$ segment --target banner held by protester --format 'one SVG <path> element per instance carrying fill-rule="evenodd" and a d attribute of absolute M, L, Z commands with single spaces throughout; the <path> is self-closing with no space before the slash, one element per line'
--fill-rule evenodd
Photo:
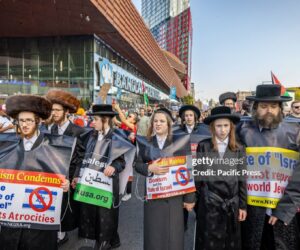
<path fill-rule="evenodd" d="M 158 163 L 158 165 L 163 166 L 169 168 L 169 172 L 163 175 L 155 175 L 152 177 L 148 177 L 146 181 L 147 199 L 157 199 L 164 198 L 181 195 L 188 193 L 194 192 L 196 191 L 195 187 L 194 180 L 192 173 L 192 161 L 191 156 L 177 156 L 175 157 L 170 157 L 161 159 Z"/>
<path fill-rule="evenodd" d="M 247 169 L 250 171 L 259 171 L 260 175 L 248 177 L 247 185 L 248 193 L 248 204 L 254 206 L 259 206 L 269 208 L 276 208 L 278 202 L 281 198 L 284 192 L 284 190 L 294 170 L 299 159 L 299 153 L 292 150 L 275 147 L 246 147 L 247 157 Z"/>
<path fill-rule="evenodd" d="M 19 137 L 14 133 L 9 135 L 0 135 L 0 225 L 5 227 L 36 229 L 43 230 L 59 230 L 60 226 L 60 219 L 63 190 L 61 186 L 65 181 L 65 177 L 67 174 L 67 167 L 70 162 L 73 144 L 76 142 L 73 138 L 66 136 L 53 136 L 47 133 L 43 137 L 43 141 L 39 147 L 32 151 L 27 151 L 22 157 L 22 145 Z"/>

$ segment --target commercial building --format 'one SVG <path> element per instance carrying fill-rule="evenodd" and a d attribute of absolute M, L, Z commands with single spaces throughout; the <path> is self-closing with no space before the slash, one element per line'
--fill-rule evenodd
<path fill-rule="evenodd" d="M 72 92 L 85 102 L 92 102 L 97 100 L 98 94 L 104 83 L 111 84 L 110 94 L 129 107 L 143 102 L 144 93 L 148 94 L 150 102 L 155 103 L 168 96 L 171 86 L 176 86 L 177 96 L 180 98 L 188 94 L 177 74 L 147 28 L 138 12 L 130 0 L 115 1 L 97 0 L 46 0 L 42 1 L 28 0 L 8 0 L 0 2 L 0 95 L 9 95 L 17 93 L 43 94 L 53 87 L 62 88 Z"/>
<path fill-rule="evenodd" d="M 187 73 L 184 80 L 184 86 L 190 92 L 191 63 L 192 45 L 192 20 L 189 0 L 142 0 L 142 15 L 147 26 L 148 26 L 160 47 L 164 50 L 169 51 L 177 57 L 186 65 L 186 71 Z"/>

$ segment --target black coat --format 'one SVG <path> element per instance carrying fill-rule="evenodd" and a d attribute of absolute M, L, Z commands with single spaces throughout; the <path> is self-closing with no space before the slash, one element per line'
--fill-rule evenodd
<path fill-rule="evenodd" d="M 210 137 L 211 135 L 209 128 L 210 127 L 203 123 L 196 123 L 194 127 L 192 133 L 193 134 L 201 135 Z M 187 127 L 184 125 L 174 125 L 172 128 L 173 133 L 175 134 L 179 132 L 180 131 L 184 131 L 182 132 L 188 133 Z"/>
<path fill-rule="evenodd" d="M 0 236 L 0 250 L 40 250 L 42 245 L 44 250 L 57 250 L 57 231 L 53 230 L 45 230 L 27 229 L 9 228 L 5 227 L 1 227 Z M 41 132 L 31 149 L 32 150 L 36 149 L 43 142 L 44 138 L 44 134 Z M 20 140 L 20 150 L 24 152 L 23 140 Z M 40 164 L 44 164 L 43 159 L 39 159 Z M 32 165 L 33 170 L 36 168 Z"/>
<path fill-rule="evenodd" d="M 78 221 L 79 207 L 77 201 L 73 201 L 74 190 L 70 185 L 70 190 L 68 193 L 64 193 L 63 198 L 61 213 L 61 232 L 69 231 L 73 230 L 78 227 Z M 75 148 L 72 156 L 71 163 L 69 167 L 69 177 L 70 183 L 74 176 L 76 168 L 81 165 L 82 161 L 84 157 L 84 152 L 83 139 L 81 135 L 85 134 L 85 129 L 70 122 L 63 134 L 64 135 L 77 138 Z M 58 134 L 58 129 L 57 125 L 53 125 L 51 129 L 51 134 Z"/>
<path fill-rule="evenodd" d="M 298 211 L 300 207 L 300 161 L 299 161 L 293 173 L 292 177 L 287 186 L 285 190 L 284 194 L 282 198 L 277 205 L 276 209 L 273 211 L 273 215 L 277 217 L 278 219 L 287 224 L 289 224 L 295 216 Z"/>
<path fill-rule="evenodd" d="M 230 176 L 224 176 L 220 175 L 214 176 L 201 176 L 197 177 L 197 190 L 198 194 L 197 209 L 197 223 L 196 232 L 195 249 L 199 250 L 216 249 L 240 249 L 241 238 L 238 220 L 239 209 L 243 209 L 246 210 L 246 203 L 247 195 L 245 178 L 242 175 L 244 170 L 246 170 L 245 150 L 241 147 L 235 152 L 231 151 L 228 146 L 222 159 L 238 159 L 241 161 L 230 165 L 219 164 L 215 162 L 212 166 L 204 165 L 199 165 L 194 169 L 203 171 L 211 169 L 215 171 L 222 170 L 226 171 L 230 170 L 235 171 L 239 171 L 240 175 L 234 174 Z M 199 143 L 197 151 L 197 158 L 206 157 L 220 159 L 219 153 L 214 151 L 211 139 L 207 139 Z"/>
<path fill-rule="evenodd" d="M 189 194 L 167 198 L 154 200 L 149 200 L 144 203 L 144 250 L 183 250 L 184 246 L 184 229 L 183 206 L 183 202 L 192 203 L 195 201 L 195 193 L 189 193 Z M 142 158 L 139 152 L 136 167 L 136 171 L 144 176 L 148 176 L 148 163 L 150 159 Z M 154 149 L 161 152 L 158 145 L 156 137 L 155 136 L 151 138 L 149 143 L 153 145 Z M 169 146 L 171 142 L 166 139 L 163 149 Z M 150 157 L 151 152 L 149 152 L 144 155 Z M 153 150 L 148 148 L 147 148 L 147 150 Z"/>
<path fill-rule="evenodd" d="M 248 205 L 247 209 L 248 213 L 246 220 L 243 224 L 242 229 L 242 239 L 243 249 L 260 249 L 264 244 L 266 248 L 269 248 L 276 243 L 276 245 L 280 245 L 285 249 L 298 249 L 296 245 L 298 240 L 296 220 L 294 219 L 288 227 L 285 226 L 281 223 L 277 223 L 274 227 L 270 227 L 267 222 L 269 217 L 266 217 L 266 208 L 264 207 Z M 250 118 L 244 118 L 246 119 L 237 126 L 237 135 L 245 147 L 278 147 L 295 151 L 299 151 L 299 144 L 300 127 L 298 123 L 291 121 L 289 123 L 287 119 L 279 124 L 277 128 L 269 129 L 260 129 L 257 123 L 256 123 Z M 263 238 L 265 234 L 270 236 L 268 239 Z"/>
<path fill-rule="evenodd" d="M 124 157 L 120 156 L 111 163 L 111 166 L 115 168 L 116 171 L 113 177 L 113 207 L 110 209 L 98 206 L 80 202 L 80 215 L 79 232 L 79 236 L 85 238 L 94 239 L 99 242 L 104 241 L 110 241 L 114 237 L 118 227 L 118 216 L 119 194 L 119 173 L 122 172 L 125 167 Z M 89 133 L 89 137 L 85 146 L 87 155 L 89 153 L 93 153 L 97 142 L 98 134 L 96 131 L 92 131 Z M 111 130 L 104 136 L 103 140 L 107 140 L 110 144 L 112 139 L 113 130 Z M 108 147 L 106 152 L 101 152 L 101 156 L 103 154 L 108 157 L 110 154 L 110 147 Z M 77 168 L 76 175 L 79 174 L 79 170 Z"/>

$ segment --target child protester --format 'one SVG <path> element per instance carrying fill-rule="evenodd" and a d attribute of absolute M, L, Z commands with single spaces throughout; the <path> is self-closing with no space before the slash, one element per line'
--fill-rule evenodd
<path fill-rule="evenodd" d="M 245 178 L 243 176 L 246 168 L 245 155 L 245 151 L 237 142 L 235 135 L 235 124 L 240 121 L 239 115 L 231 114 L 230 108 L 222 106 L 212 109 L 210 116 L 204 119 L 204 123 L 210 126 L 212 137 L 202 141 L 198 144 L 197 153 L 197 158 L 207 157 L 213 159 L 213 163 L 198 165 L 196 170 L 206 171 L 207 169 L 211 176 L 195 176 L 195 180 L 200 184 L 195 186 L 197 186 L 198 197 L 197 206 L 197 220 L 195 246 L 195 250 L 236 249 L 241 249 L 241 238 L 239 225 L 239 221 L 244 221 L 247 215 L 246 210 L 247 205 L 246 201 L 247 195 Z"/>
<path fill-rule="evenodd" d="M 118 227 L 118 221 L 119 211 L 118 207 L 119 201 L 119 174 L 125 169 L 125 161 L 122 153 L 117 156 L 113 151 L 112 145 L 113 137 L 113 117 L 118 114 L 113 110 L 111 105 L 105 104 L 100 104 L 92 106 L 92 112 L 88 115 L 93 116 L 94 124 L 94 130 L 90 132 L 89 137 L 85 146 L 86 150 L 84 162 L 80 170 L 76 169 L 75 177 L 72 183 L 73 189 L 77 185 L 75 193 L 78 201 L 81 201 L 80 212 L 79 237 L 97 241 L 94 249 L 105 250 L 120 247 L 120 239 L 117 231 Z M 103 198 L 100 205 L 100 200 L 96 200 L 86 201 L 77 194 L 83 193 L 87 190 L 91 192 L 97 188 L 101 189 L 94 195 L 100 197 L 100 193 Z M 93 161 L 102 163 L 95 165 L 88 163 L 91 158 Z M 108 206 L 110 194 L 112 194 L 112 204 Z M 111 164 L 107 165 L 110 157 L 114 158 Z M 96 167 L 101 165 L 104 163 L 106 167 Z M 125 150 L 128 146 L 123 143 Z M 129 143 L 129 148 L 134 146 Z"/>

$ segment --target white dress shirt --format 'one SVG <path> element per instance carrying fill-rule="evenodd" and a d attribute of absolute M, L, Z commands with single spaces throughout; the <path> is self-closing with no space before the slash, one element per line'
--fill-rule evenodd
<path fill-rule="evenodd" d="M 228 136 L 224 141 L 222 141 L 217 138 L 216 139 L 217 144 L 218 148 L 218 151 L 221 157 L 223 157 L 224 154 L 228 145 L 229 140 Z"/>
<path fill-rule="evenodd" d="M 59 135 L 63 135 L 68 126 L 69 126 L 70 122 L 69 120 L 62 125 L 63 126 L 58 126 L 58 133 Z"/>
<path fill-rule="evenodd" d="M 111 128 L 107 128 L 104 133 L 100 132 L 99 131 L 97 140 L 100 141 L 101 141 L 108 132 L 110 129 Z"/>
<path fill-rule="evenodd" d="M 35 135 L 29 139 L 24 138 L 23 140 L 24 146 L 25 151 L 30 151 L 32 148 L 37 139 L 39 134 L 38 134 L 36 135 Z"/>
<path fill-rule="evenodd" d="M 159 148 L 162 150 L 166 140 L 167 136 L 163 137 L 156 135 L 156 137 L 158 144 Z"/>
<path fill-rule="evenodd" d="M 187 130 L 189 134 L 191 134 L 194 128 L 194 126 L 190 126 L 186 125 Z"/>

